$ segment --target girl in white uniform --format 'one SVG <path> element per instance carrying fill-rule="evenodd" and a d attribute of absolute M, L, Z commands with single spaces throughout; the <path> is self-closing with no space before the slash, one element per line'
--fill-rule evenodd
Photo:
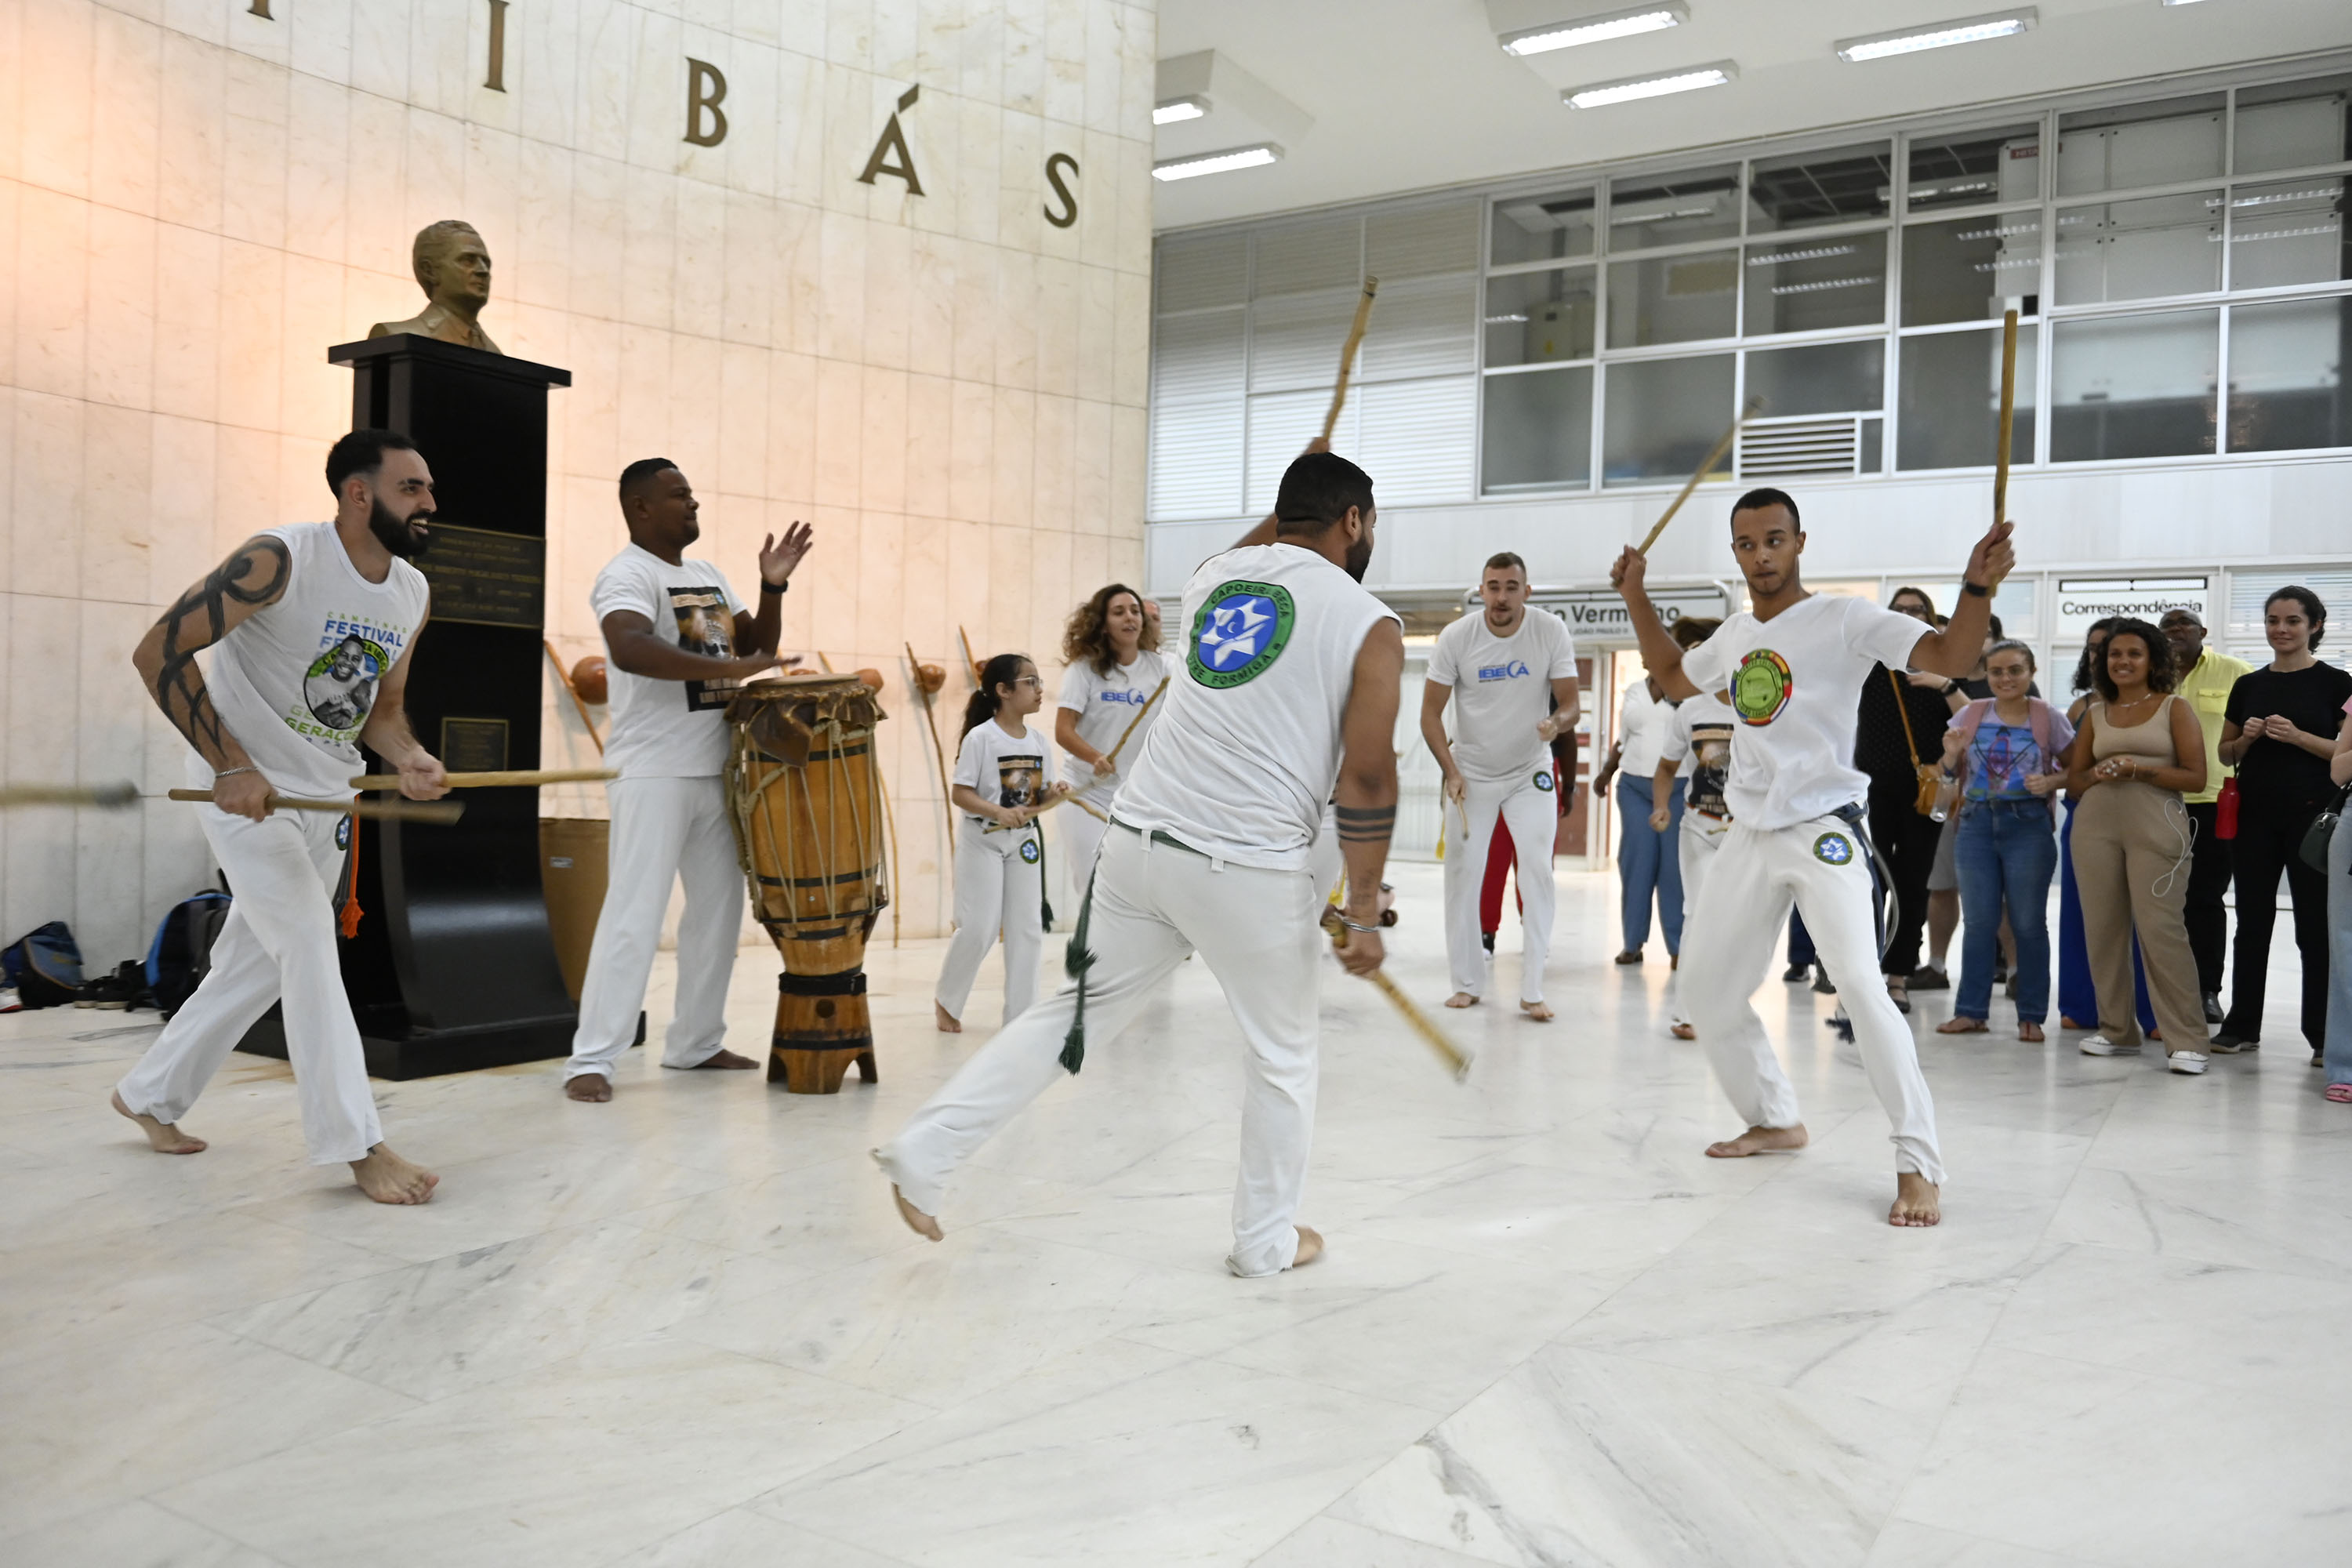
<path fill-rule="evenodd" d="M 1058 815 L 1059 852 L 1068 878 L 1069 907 L 1074 910 L 1082 896 L 1121 782 L 1141 753 L 1143 741 L 1159 710 L 1153 700 L 1164 685 L 1169 665 L 1157 647 L 1156 626 L 1139 594 L 1118 582 L 1098 590 L 1070 616 L 1061 649 L 1067 667 L 1059 693 L 1055 739 L 1070 761 L 1069 778 L 1085 795 Z M 1124 742 L 1117 766 L 1105 777 L 1100 764 Z"/>
<path fill-rule="evenodd" d="M 1034 664 L 1020 653 L 1005 653 L 989 659 L 966 710 L 963 736 L 951 784 L 951 799 L 961 812 L 955 862 L 954 935 L 935 993 L 936 1022 L 940 1032 L 961 1032 L 961 1018 L 981 964 L 1001 930 L 1005 946 L 1004 1023 L 1017 1017 L 1035 998 L 1042 950 L 1044 889 L 1042 837 L 1033 824 L 1040 808 L 1068 791 L 1054 784 L 1050 747 L 1024 721 L 1042 707 L 1042 681 Z"/>

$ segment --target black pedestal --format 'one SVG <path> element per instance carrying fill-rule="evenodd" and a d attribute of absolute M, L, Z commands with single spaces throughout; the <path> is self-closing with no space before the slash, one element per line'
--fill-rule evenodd
<path fill-rule="evenodd" d="M 417 563 L 432 585 L 430 621 L 414 646 L 404 706 L 416 736 L 454 772 L 539 767 L 546 510 L 547 388 L 571 384 L 566 371 L 408 334 L 335 346 L 329 359 L 354 369 L 353 426 L 395 429 L 415 439 L 436 480 L 432 544 Z M 576 1022 L 550 937 L 539 871 L 536 789 L 467 789 L 464 818 L 453 826 L 370 821 L 358 824 L 358 896 L 364 913 L 357 937 L 341 943 L 343 976 L 373 1075 L 395 1080 L 568 1056 Z M 247 1036 L 240 1048 L 283 1058 L 283 1029 L 274 1013 Z M 370 754 L 369 771 L 392 771 Z"/>

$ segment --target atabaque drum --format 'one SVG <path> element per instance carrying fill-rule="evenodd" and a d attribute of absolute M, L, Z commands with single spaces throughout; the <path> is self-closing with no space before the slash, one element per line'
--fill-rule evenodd
<path fill-rule="evenodd" d="M 779 946 L 782 960 L 779 1005 L 766 1077 L 794 1093 L 835 1093 L 853 1060 L 869 1084 L 877 1078 L 862 963 L 867 940 L 888 900 L 881 801 L 873 748 L 876 726 L 883 716 L 872 690 L 856 677 L 809 674 L 749 682 L 730 700 L 726 715 L 732 733 L 728 784 L 730 813 L 756 918 Z"/>

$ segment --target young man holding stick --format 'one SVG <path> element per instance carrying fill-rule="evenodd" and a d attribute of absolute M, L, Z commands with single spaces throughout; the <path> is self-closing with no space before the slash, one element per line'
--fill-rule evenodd
<path fill-rule="evenodd" d="M 1779 489 L 1759 489 L 1743 495 L 1731 510 L 1731 548 L 1748 585 L 1752 609 L 1730 616 L 1706 643 L 1685 652 L 1661 624 L 1644 589 L 1645 555 L 1629 545 L 1612 570 L 1650 671 L 1678 700 L 1727 688 L 1737 718 L 1726 796 L 1734 821 L 1708 872 L 1708 896 L 1685 928 L 1683 953 L 1688 1010 L 1724 1089 L 1748 1125 L 1741 1135 L 1706 1149 L 1717 1159 L 1800 1149 L 1808 1142 L 1795 1095 L 1748 999 L 1768 964 L 1792 900 L 1832 976 L 1875 973 L 1881 928 L 1863 804 L 1869 781 L 1851 765 L 1859 689 L 1876 663 L 1963 676 L 1977 660 L 1989 623 L 1991 595 L 2014 564 L 2010 522 L 1997 522 L 1974 546 L 1964 571 L 1964 593 L 1942 632 L 1860 599 L 1809 594 L 1799 571 L 1805 541 L 1795 500 Z M 1893 1125 L 1897 1191 L 1887 1221 L 1901 1227 L 1937 1225 L 1943 1173 L 1931 1101 L 1907 1025 L 1883 989 L 1848 986 L 1845 995 L 1864 1070 Z"/>

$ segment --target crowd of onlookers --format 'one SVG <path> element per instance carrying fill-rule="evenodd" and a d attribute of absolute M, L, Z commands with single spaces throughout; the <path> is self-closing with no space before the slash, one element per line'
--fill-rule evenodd
<path fill-rule="evenodd" d="M 2287 585 L 2268 598 L 2263 618 L 2271 658 L 2259 668 L 2212 647 L 2196 612 L 2174 608 L 2157 624 L 2120 616 L 2093 625 L 2063 698 L 2045 698 L 2031 647 L 2004 637 L 1997 616 L 1979 667 L 1965 679 L 1881 667 L 1864 689 L 1854 763 L 1871 778 L 1867 821 L 1882 866 L 1888 918 L 1882 981 L 1905 1013 L 1916 992 L 1954 989 L 1952 1016 L 1936 1032 L 1959 1036 L 1990 1030 L 1996 991 L 2013 1002 L 2019 1039 L 2041 1042 L 2052 1006 L 2090 1056 L 2129 1056 L 2158 1040 L 2172 1072 L 2204 1073 L 2210 1058 L 2260 1047 L 2281 879 L 2287 886 L 2301 975 L 2299 1023 L 2332 1100 L 2352 1103 L 2352 830 L 2331 830 L 2352 780 L 2352 673 L 2321 659 L 2327 608 L 2309 588 Z M 1671 951 L 1681 922 L 1670 837 L 1650 826 L 1654 801 L 1623 799 L 1624 962 L 1639 962 L 1654 895 Z M 1833 991 L 1798 921 L 1791 924 L 1787 979 Z M 1627 753 L 1659 722 L 1654 689 L 1628 691 Z M 1889 607 L 1941 625 L 1927 592 L 1906 585 Z M 1645 793 L 1650 780 L 1627 762 L 1620 792 Z M 2055 943 L 2047 915 L 2053 879 L 2061 886 Z M 1959 933 L 1957 986 L 1948 952 Z"/>

